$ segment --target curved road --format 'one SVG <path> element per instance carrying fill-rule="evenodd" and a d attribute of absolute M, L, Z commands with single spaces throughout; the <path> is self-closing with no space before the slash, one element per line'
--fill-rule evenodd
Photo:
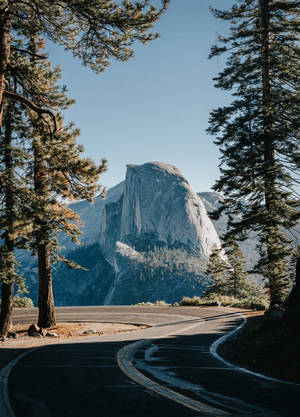
<path fill-rule="evenodd" d="M 1 373 L 2 393 L 0 404 L 0 417 L 93 417 L 160 417 L 164 416 L 181 417 L 211 416 L 300 417 L 300 386 L 272 381 L 241 371 L 222 362 L 210 352 L 210 345 L 224 334 L 240 325 L 243 320 L 240 315 L 227 309 L 190 307 L 125 307 L 79 307 L 57 308 L 57 321 L 99 321 L 146 324 L 152 327 L 125 334 L 88 338 L 80 341 L 46 346 L 32 350 L 19 359 L 13 367 L 8 367 Z M 36 319 L 36 310 L 20 310 L 15 313 L 15 322 L 33 323 Z"/>

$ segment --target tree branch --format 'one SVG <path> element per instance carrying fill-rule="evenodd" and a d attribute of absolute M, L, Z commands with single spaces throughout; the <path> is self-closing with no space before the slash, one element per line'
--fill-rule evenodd
<path fill-rule="evenodd" d="M 46 59 L 49 57 L 46 55 L 41 55 L 25 50 L 14 47 L 11 47 L 12 50 L 17 51 L 23 53 L 25 53 L 38 59 Z"/>
<path fill-rule="evenodd" d="M 54 132 L 52 133 L 56 132 L 57 128 L 56 119 L 55 115 L 49 110 L 40 108 L 34 103 L 30 100 L 23 96 L 6 90 L 4 90 L 3 93 L 4 96 L 16 101 L 23 103 L 24 105 L 28 107 L 40 116 L 44 114 L 49 114 L 52 119 L 54 126 Z"/>

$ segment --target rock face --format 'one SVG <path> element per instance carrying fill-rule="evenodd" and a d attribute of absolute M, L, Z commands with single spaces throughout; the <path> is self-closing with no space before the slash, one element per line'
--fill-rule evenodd
<path fill-rule="evenodd" d="M 199 196 L 193 191 L 185 178 L 176 167 L 164 163 L 153 162 L 140 165 L 128 165 L 124 191 L 118 201 L 106 205 L 103 211 L 100 240 L 100 246 L 105 258 L 112 265 L 115 275 L 110 288 L 105 299 L 105 304 L 117 304 L 164 299 L 168 301 L 175 301 L 192 291 L 193 295 L 201 293 L 206 283 L 204 273 L 206 261 L 214 245 L 220 248 L 220 242 L 214 227 Z M 138 285 L 140 291 L 135 291 Z"/>
<path fill-rule="evenodd" d="M 220 243 L 215 229 L 208 216 L 202 200 L 191 188 L 187 181 L 176 167 L 163 163 L 154 162 L 141 165 L 128 165 L 124 193 L 118 201 L 105 206 L 103 215 L 100 241 L 104 254 L 110 255 L 117 241 L 130 245 L 139 246 L 139 242 L 143 244 L 148 242 L 159 244 L 165 244 L 172 247 L 183 246 L 190 248 L 202 255 L 208 257 L 214 244 L 219 247 Z"/>

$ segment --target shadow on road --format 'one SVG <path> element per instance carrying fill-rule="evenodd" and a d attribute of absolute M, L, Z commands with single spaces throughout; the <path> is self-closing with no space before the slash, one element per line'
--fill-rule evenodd
<path fill-rule="evenodd" d="M 21 359 L 11 373 L 8 385 L 9 395 L 16 417 L 95 417 L 160 417 L 164 416 L 181 417 L 205 416 L 157 394 L 136 383 L 120 370 L 116 359 L 118 351 L 130 342 L 126 341 L 102 341 L 98 342 L 72 343 L 45 346 L 28 354 Z M 176 324 L 203 323 L 198 329 L 202 333 L 187 335 L 176 335 L 155 340 L 151 340 L 134 354 L 133 362 L 140 372 L 146 374 L 149 378 L 197 400 L 229 410 L 232 415 L 242 416 L 241 409 L 248 411 L 248 416 L 262 416 L 260 409 L 264 409 L 263 417 L 299 417 L 299 387 L 291 387 L 273 383 L 228 368 L 209 353 L 209 346 L 226 331 L 237 326 L 239 319 L 236 312 L 219 315 L 212 315 L 205 318 L 176 322 Z M 254 407 L 256 411 L 250 415 L 249 411 Z M 222 322 L 224 318 L 233 318 Z"/>

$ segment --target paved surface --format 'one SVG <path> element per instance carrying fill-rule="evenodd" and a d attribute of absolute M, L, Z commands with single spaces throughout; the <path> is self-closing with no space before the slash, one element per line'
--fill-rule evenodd
<path fill-rule="evenodd" d="M 218 338 L 241 323 L 241 317 L 235 313 L 218 308 L 180 307 L 81 307 L 77 308 L 61 308 L 57 310 L 57 318 L 61 321 L 103 321 L 146 324 L 153 327 L 127 334 L 99 337 L 82 341 L 42 347 L 27 354 L 12 369 L 8 379 L 8 396 L 13 412 L 9 416 L 24 417 L 80 417 L 87 416 L 116 417 L 209 416 L 300 417 L 300 386 L 285 384 L 267 380 L 235 370 L 225 365 L 210 353 L 209 347 Z M 34 322 L 36 313 L 32 310 L 16 312 L 15 321 L 20 322 Z"/>

